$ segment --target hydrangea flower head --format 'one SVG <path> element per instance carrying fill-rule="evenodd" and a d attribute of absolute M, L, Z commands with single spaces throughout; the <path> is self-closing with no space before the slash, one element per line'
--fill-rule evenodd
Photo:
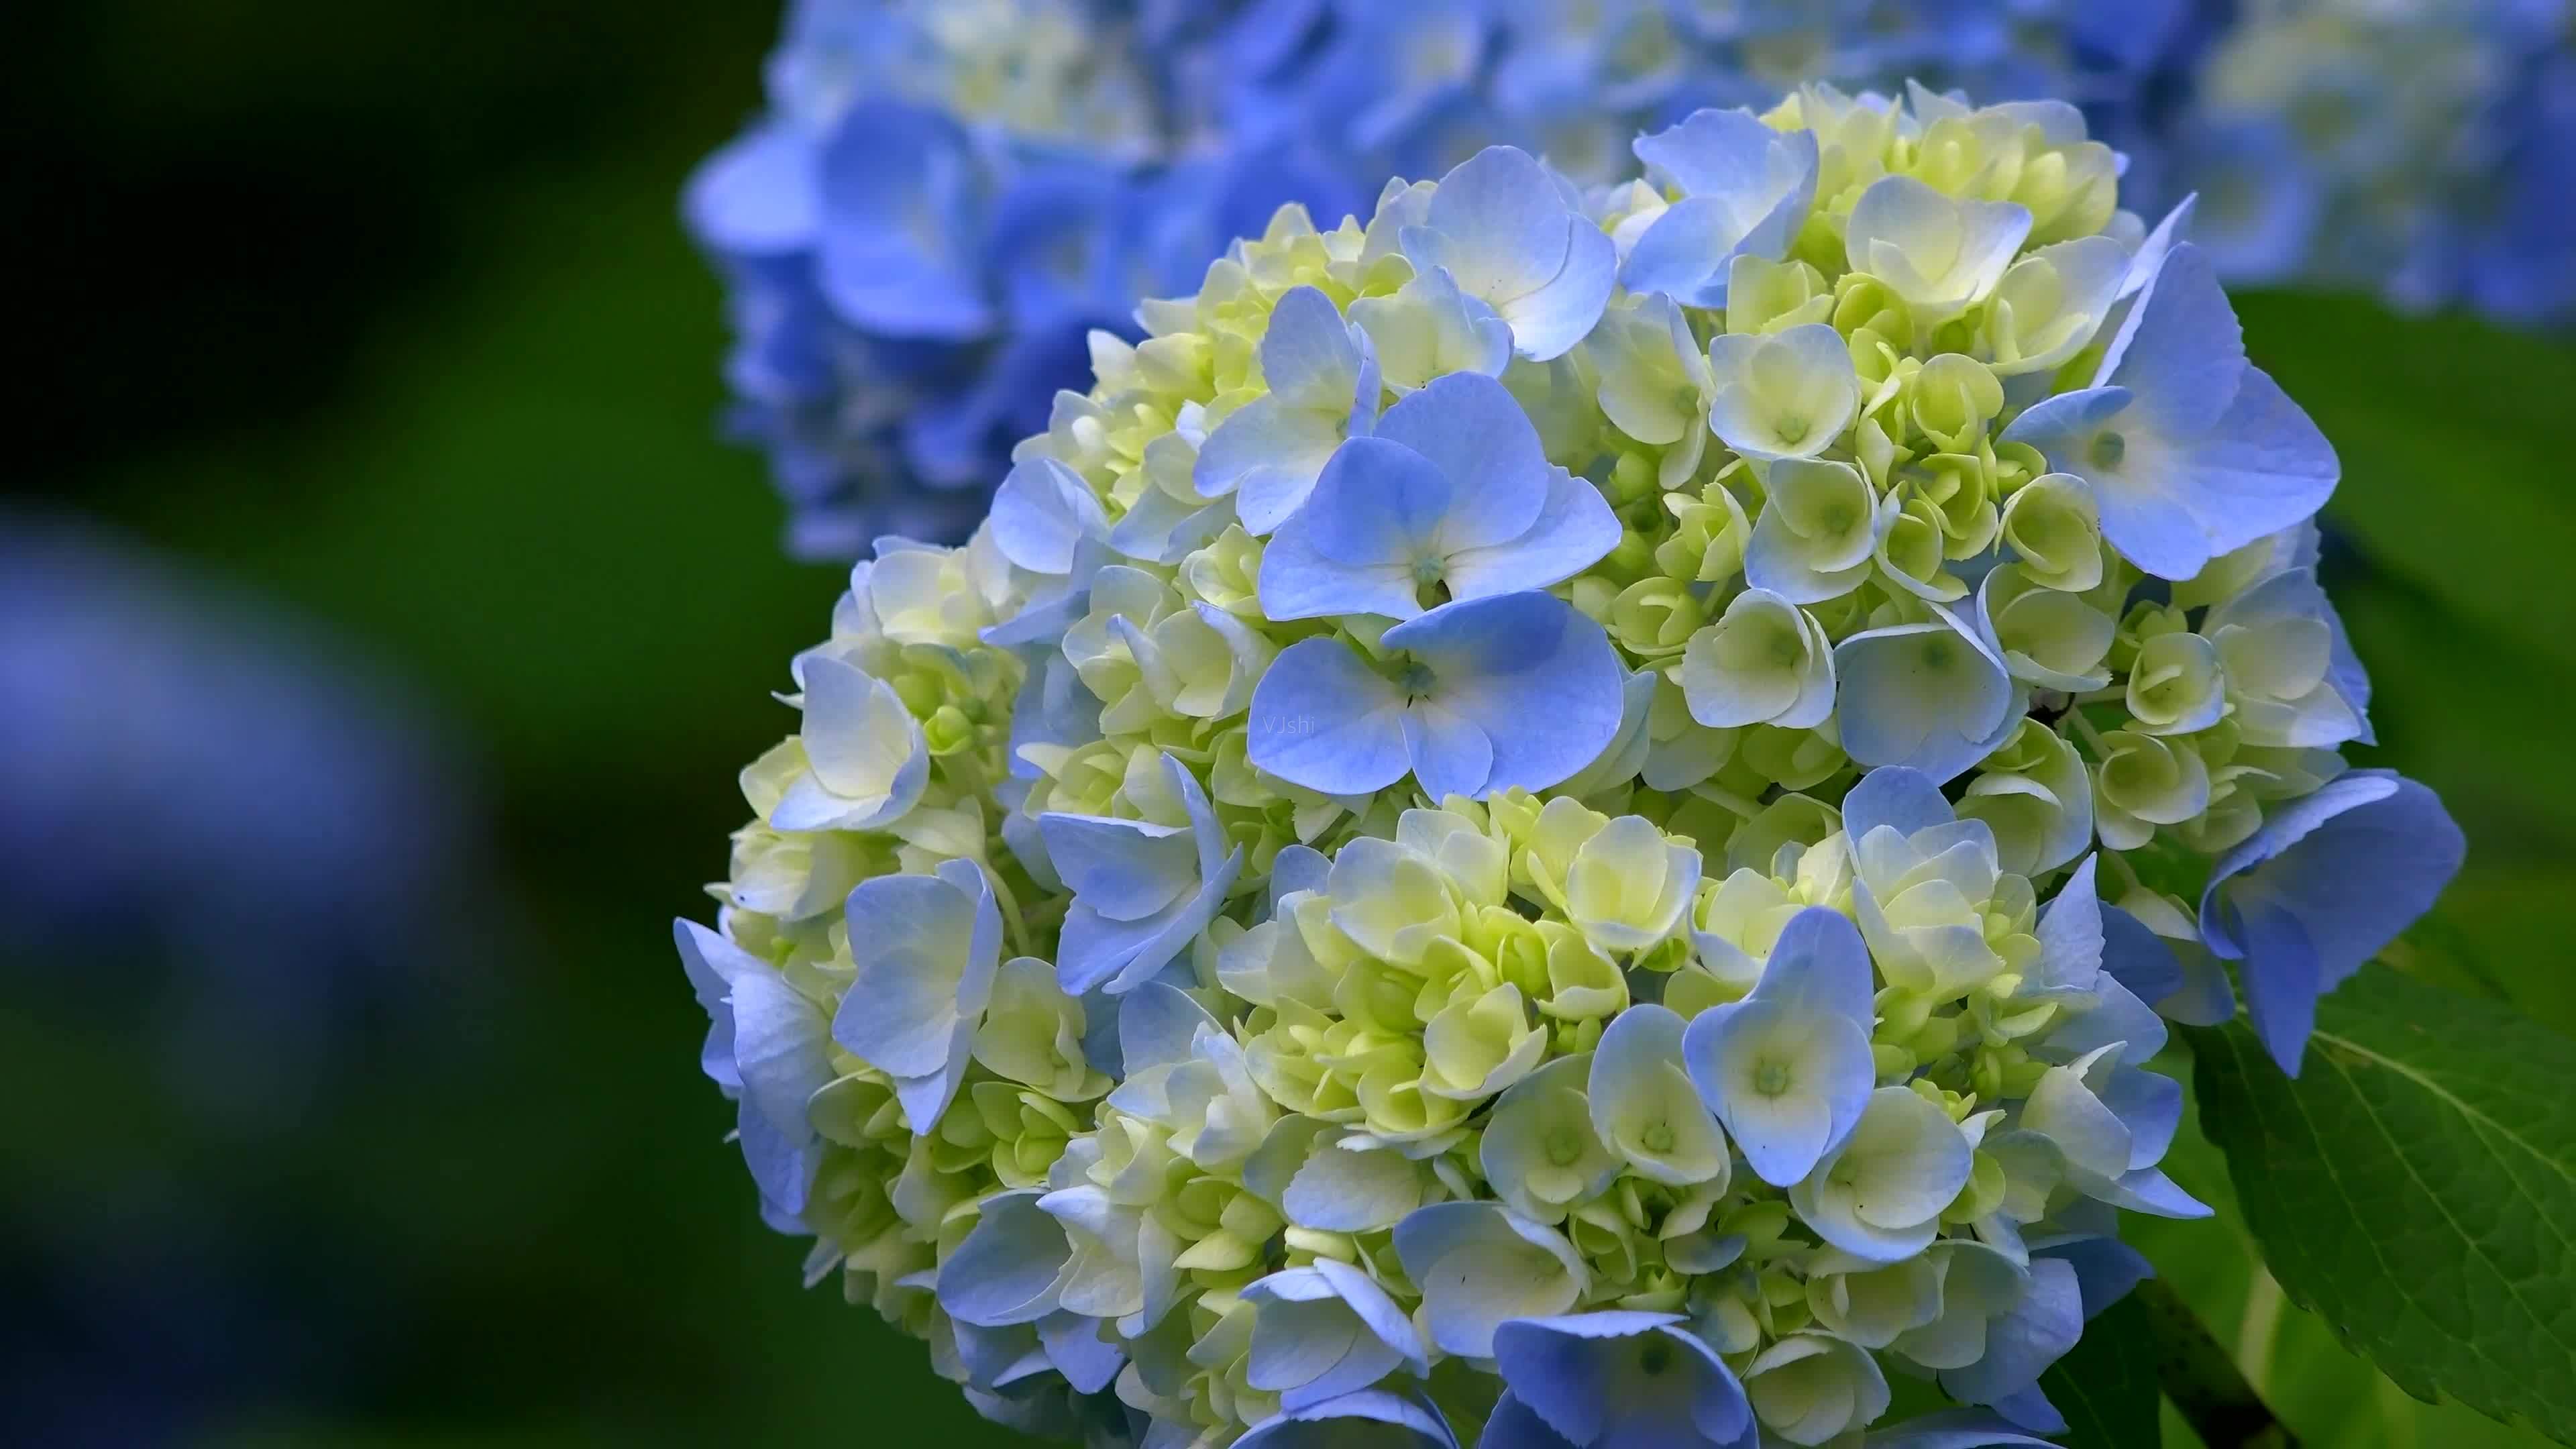
<path fill-rule="evenodd" d="M 2136 1275 L 2118 1214 L 2206 1215 L 2162 1170 L 2182 1092 L 2150 1066 L 2177 1020 L 2224 1019 L 2232 960 L 2267 1043 L 2295 1063 L 2315 1001 L 2429 904 L 2458 862 L 2458 834 L 2422 788 L 2338 758 L 2367 728 L 2368 689 L 2316 577 L 2310 514 L 2333 484 L 2334 453 L 2245 354 L 2227 299 L 2189 238 L 2118 210 L 2118 163 L 2069 110 L 1807 90 L 1765 113 L 1709 110 L 1637 139 L 1644 174 L 1585 189 L 1525 153 L 1487 149 L 1324 230 L 1293 206 L 1210 265 L 1196 293 L 1147 304 L 1144 340 L 1094 339 L 1095 378 L 1019 444 L 989 522 L 955 550 L 888 541 L 798 667 L 803 730 L 744 778 L 758 819 L 715 928 L 683 926 L 682 950 L 714 1025 L 706 1051 L 771 1219 L 817 1238 L 810 1267 L 931 1341 L 934 1364 L 1004 1422 L 1125 1445 L 2018 1444 L 2057 1421 L 2038 1380 Z M 1891 1428 L 1891 1372 L 1937 1384 L 1951 1410 Z M 1394 110 L 1449 104 L 1436 73 Z"/>

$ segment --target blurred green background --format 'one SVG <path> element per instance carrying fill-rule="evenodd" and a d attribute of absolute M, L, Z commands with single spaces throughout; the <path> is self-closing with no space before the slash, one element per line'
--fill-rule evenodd
<path fill-rule="evenodd" d="M 124 0 L 18 17 L 12 135 L 45 137 L 16 166 L 36 263 L 21 270 L 20 349 L 39 363 L 13 486 L 98 517 L 344 634 L 433 699 L 471 746 L 493 808 L 474 959 L 446 963 L 424 1023 L 282 1133 L 226 1137 L 141 1082 L 148 1038 L 63 1034 L 0 1012 L 0 1084 L 23 1108 L 0 1141 L 0 1179 L 13 1212 L 111 1190 L 149 1162 L 154 1191 L 248 1215 L 299 1319 L 298 1368 L 237 1392 L 195 1389 L 179 1441 L 249 1444 L 1005 1442 L 866 1311 L 796 1285 L 800 1247 L 759 1227 L 719 1098 L 694 1070 L 699 1016 L 667 944 L 673 915 L 700 915 L 742 809 L 733 774 L 790 722 L 770 697 L 790 652 L 821 636 L 839 576 L 783 562 L 761 463 L 718 444 L 720 294 L 674 219 L 682 177 L 754 107 L 769 9 L 677 3 L 327 6 L 315 0 Z M 2576 385 L 2576 350 L 2451 317 L 2403 320 L 2361 300 L 2243 297 L 2250 348 L 2335 438 L 2346 462 L 2328 575 L 2376 683 L 2376 758 L 2436 785 L 2470 831 L 2469 872 L 2400 953 L 2416 968 L 2576 1031 L 2576 992 L 2555 918 L 2576 879 L 2576 781 L 2558 711 L 2576 683 L 2575 511 L 2552 431 Z M 2218 1224 L 2142 1227 L 2139 1238 L 2312 1445 L 2538 1444 L 2460 1409 L 2412 1405 L 2254 1275 L 2240 1227 Z M 2213 1201 L 2227 1196 L 2216 1158 L 2187 1138 L 2175 1174 Z M 110 1366 L 146 1394 L 180 1370 L 141 1353 Z M 139 1296 L 136 1313 L 189 1311 L 178 1291 Z"/>

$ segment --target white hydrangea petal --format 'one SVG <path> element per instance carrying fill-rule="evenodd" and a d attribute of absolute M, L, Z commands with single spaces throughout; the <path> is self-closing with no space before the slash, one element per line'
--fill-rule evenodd
<path fill-rule="evenodd" d="M 1369 333 L 1388 386 L 1406 393 L 1449 373 L 1470 372 L 1499 377 L 1512 356 L 1512 328 L 1484 300 L 1463 293 L 1447 269 L 1435 266 L 1419 271 L 1391 296 L 1360 297 L 1350 304 L 1350 320 Z"/>
<path fill-rule="evenodd" d="M 1302 1227 L 1333 1232 L 1368 1232 L 1392 1227 L 1422 1203 L 1429 1175 L 1425 1166 L 1395 1151 L 1380 1148 L 1361 1150 L 1320 1142 L 1292 1179 L 1281 1200 L 1290 1221 Z"/>
<path fill-rule="evenodd" d="M 1727 334 L 1712 339 L 1708 351 L 1716 389 L 1709 424 L 1718 437 L 1739 453 L 1758 460 L 1815 456 L 1833 443 L 1850 424 L 1859 407 L 1860 393 L 1847 344 L 1831 325 L 1811 322 L 1766 335 Z"/>
<path fill-rule="evenodd" d="M 1679 1185 L 1723 1180 L 1728 1166 L 1727 1142 L 1684 1070 L 1682 1050 L 1686 1027 L 1680 1015 L 1660 1006 L 1637 1004 L 1612 1021 L 1595 1048 L 1587 1088 L 1594 1129 L 1600 1139 L 1625 1158 L 1631 1171 L 1656 1181 Z"/>
<path fill-rule="evenodd" d="M 1488 1203 L 1452 1202 L 1423 1207 L 1408 1215 L 1395 1229 L 1395 1247 L 1406 1272 L 1423 1296 L 1421 1315 L 1435 1347 L 1447 1353 L 1476 1358 L 1491 1357 L 1494 1330 L 1508 1319 L 1560 1315 L 1579 1301 L 1589 1277 L 1572 1245 L 1556 1232 Z"/>

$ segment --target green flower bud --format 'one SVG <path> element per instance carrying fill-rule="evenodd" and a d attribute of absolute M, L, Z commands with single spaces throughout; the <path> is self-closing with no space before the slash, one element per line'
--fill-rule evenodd
<path fill-rule="evenodd" d="M 1706 607 L 1689 587 L 1676 579 L 1657 577 L 1637 582 L 1621 592 L 1611 606 L 1607 627 L 1613 639 L 1633 654 L 1647 659 L 1677 654 L 1706 619 Z"/>
<path fill-rule="evenodd" d="M 1817 268 L 1797 260 L 1775 262 L 1748 253 L 1736 256 L 1730 265 L 1725 324 L 1730 334 L 1767 334 L 1831 319 L 1838 301 Z"/>
<path fill-rule="evenodd" d="M 2214 643 L 2201 635 L 2187 632 L 2165 632 L 2142 641 L 2132 662 L 2124 701 L 2139 730 L 2153 734 L 2185 733 L 2209 727 L 2227 710 L 2224 676 Z"/>
<path fill-rule="evenodd" d="M 1247 620 L 1260 621 L 1262 617 L 1257 598 L 1257 583 L 1263 544 L 1236 525 L 1229 525 L 1215 540 L 1185 557 L 1179 569 L 1179 583 L 1186 596 Z"/>
<path fill-rule="evenodd" d="M 1722 780 L 1732 775 L 1734 765 L 1740 763 L 1764 784 L 1775 782 L 1788 791 L 1807 791 L 1834 777 L 1848 765 L 1848 758 L 1836 743 L 1818 731 L 1785 729 L 1768 725 L 1748 726 L 1739 744 L 1738 758 L 1721 775 Z M 1759 793 L 1761 786 L 1748 793 Z"/>
<path fill-rule="evenodd" d="M 1623 508 L 1648 497 L 1658 486 L 1658 465 L 1645 452 L 1623 451 L 1618 456 L 1604 484 L 1604 491 L 1614 507 Z"/>
<path fill-rule="evenodd" d="M 1908 470 L 1918 489 L 1936 510 L 1947 559 L 1968 559 L 1984 552 L 1997 535 L 1998 523 L 1991 455 L 1985 453 L 1980 439 L 1972 451 L 1939 453 L 1928 456 Z"/>
<path fill-rule="evenodd" d="M 1675 530 L 1655 547 L 1656 564 L 1665 574 L 1687 582 L 1722 583 L 1740 575 L 1751 527 L 1741 504 L 1723 482 L 1711 482 L 1696 496 L 1684 493 L 1667 493 L 1663 504 L 1675 520 Z"/>
<path fill-rule="evenodd" d="M 1907 578 L 1944 600 L 1956 600 L 1967 593 L 1965 583 L 1944 568 L 1950 545 L 1939 506 L 1917 489 L 1908 488 L 1877 549 L 1880 566 L 1888 575 Z"/>
<path fill-rule="evenodd" d="M 1835 280 L 1832 326 L 1854 340 L 1855 364 L 1859 367 L 1860 333 L 1871 333 L 1874 346 L 1882 338 L 1911 338 L 1913 325 L 1905 305 L 1884 282 L 1864 272 L 1846 272 Z M 1870 376 L 1864 365 L 1864 379 Z"/>
<path fill-rule="evenodd" d="M 1984 438 L 1988 423 L 2001 412 L 2004 400 L 2001 383 L 1985 365 L 1960 353 L 1946 352 L 1926 360 L 1907 385 L 1906 401 L 1915 427 L 1938 443 L 1941 453 L 1971 452 Z"/>
<path fill-rule="evenodd" d="M 2032 580 L 2048 588 L 2081 594 L 2103 582 L 2103 552 L 2098 512 L 2090 488 L 2071 474 L 2047 473 L 2013 492 L 2004 505 L 2001 521 L 2002 540 L 2018 556 Z"/>

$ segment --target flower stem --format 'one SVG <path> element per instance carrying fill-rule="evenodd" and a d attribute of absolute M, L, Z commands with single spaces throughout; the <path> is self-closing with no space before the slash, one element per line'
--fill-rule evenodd
<path fill-rule="evenodd" d="M 1034 956 L 1022 910 L 999 870 L 987 861 L 981 863 L 1003 917 L 1006 933 L 1017 956 Z"/>
<path fill-rule="evenodd" d="M 2164 1393 L 2210 1449 L 2297 1449 L 2299 1440 L 2264 1403 L 2233 1358 L 2167 1283 L 2150 1277 L 2135 1290 L 2154 1327 L 2158 1381 Z"/>

